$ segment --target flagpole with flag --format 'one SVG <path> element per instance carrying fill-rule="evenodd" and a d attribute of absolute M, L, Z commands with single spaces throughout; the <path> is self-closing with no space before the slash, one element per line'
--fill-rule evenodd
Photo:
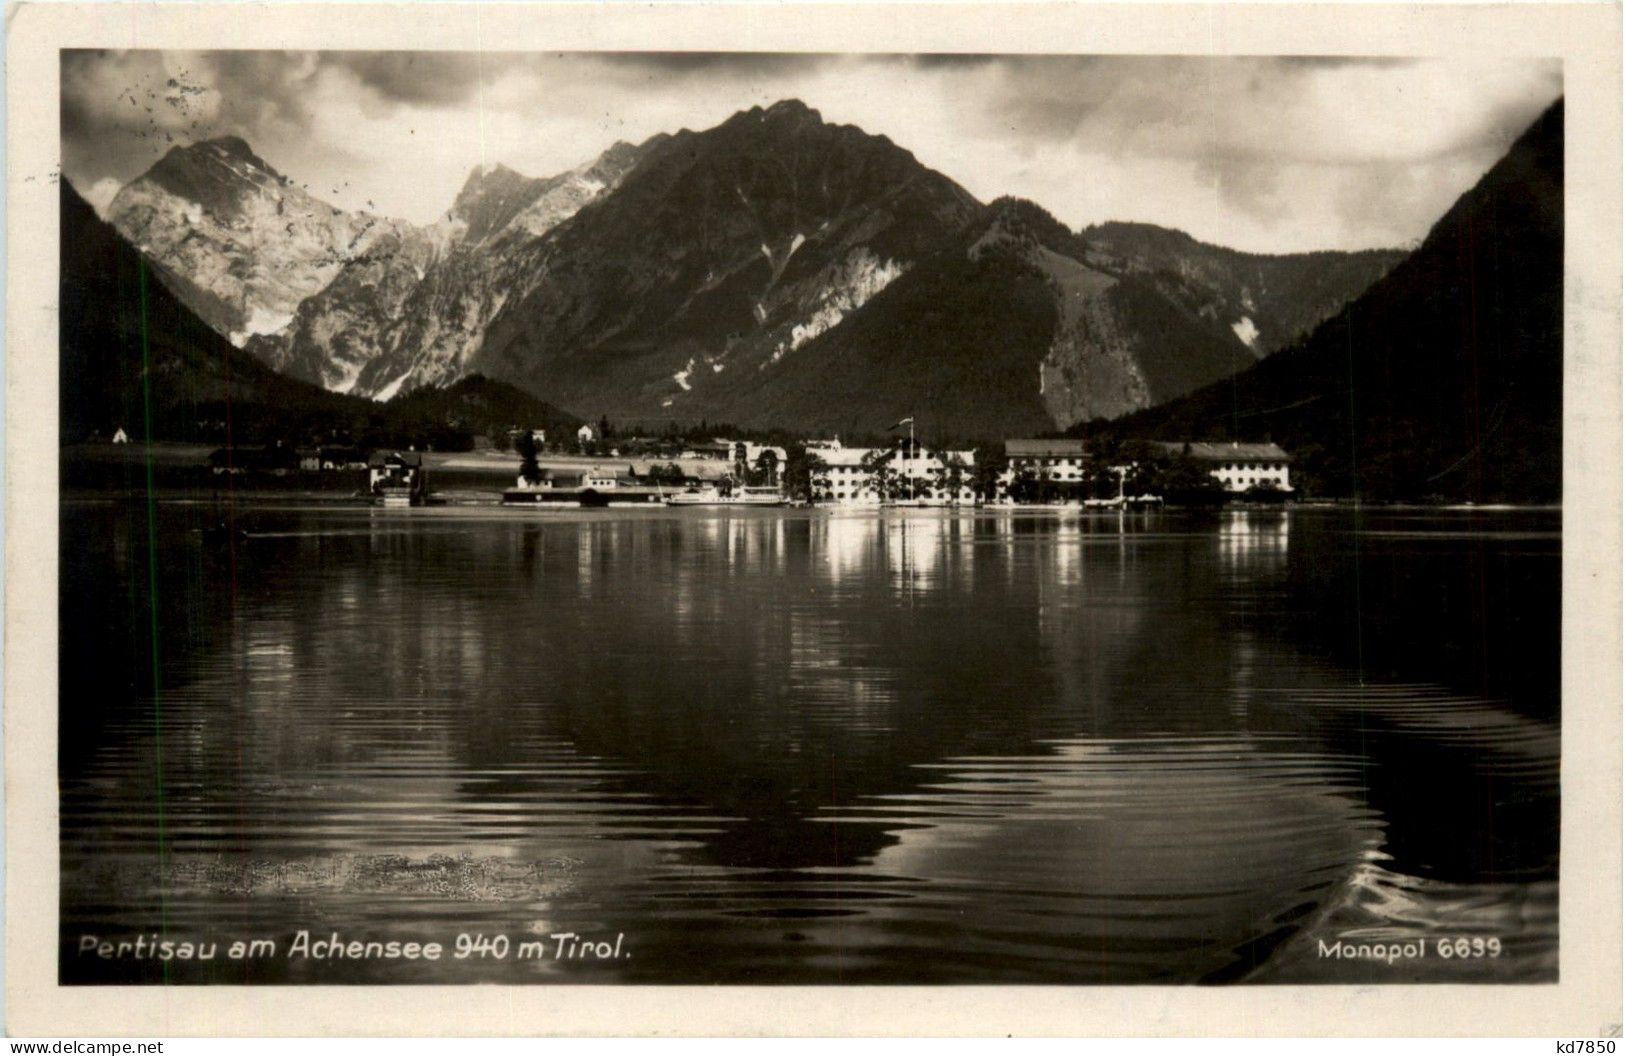
<path fill-rule="evenodd" d="M 915 450 L 915 441 L 914 428 L 915 420 L 912 415 L 895 423 L 890 429 L 896 430 L 906 423 L 909 427 L 908 459 L 917 457 Z M 915 495 L 915 484 L 912 473 L 909 473 L 911 500 Z"/>

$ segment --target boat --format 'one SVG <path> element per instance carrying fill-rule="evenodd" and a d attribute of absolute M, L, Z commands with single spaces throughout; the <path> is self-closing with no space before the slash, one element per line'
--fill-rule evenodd
<path fill-rule="evenodd" d="M 777 488 L 770 486 L 738 488 L 726 495 L 715 487 L 700 489 L 691 489 L 666 496 L 665 504 L 673 507 L 696 506 L 742 506 L 783 507 L 788 501 Z"/>
<path fill-rule="evenodd" d="M 657 487 L 617 486 L 600 489 L 591 487 L 517 487 L 504 489 L 501 501 L 503 505 L 598 508 L 614 505 L 649 505 L 659 503 L 664 495 Z"/>

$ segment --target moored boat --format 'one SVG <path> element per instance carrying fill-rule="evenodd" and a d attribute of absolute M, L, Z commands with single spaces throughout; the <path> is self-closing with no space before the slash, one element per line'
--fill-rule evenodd
<path fill-rule="evenodd" d="M 726 494 L 716 487 L 689 490 L 668 495 L 665 499 L 666 505 L 675 507 L 692 506 L 756 506 L 775 507 L 784 506 L 787 501 L 777 487 L 766 486 L 762 487 L 743 487 Z"/>

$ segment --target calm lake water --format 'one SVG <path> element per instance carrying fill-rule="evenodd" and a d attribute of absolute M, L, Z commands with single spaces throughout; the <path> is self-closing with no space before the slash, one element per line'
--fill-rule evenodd
<path fill-rule="evenodd" d="M 67 503 L 62 517 L 61 974 L 64 981 L 848 983 L 1520 981 L 1556 978 L 1561 514 L 1554 512 L 1273 511 L 1099 516 L 925 511 L 548 511 L 237 507 L 238 537 L 200 532 L 217 514 L 208 505 Z M 319 940 L 442 943 L 441 961 L 289 955 L 300 930 Z M 210 962 L 100 956 L 85 943 L 155 937 L 218 947 Z M 1334 944 L 1422 943 L 1423 955 L 1367 961 L 1325 955 Z M 231 958 L 232 941 L 274 941 L 276 953 Z M 558 955 L 563 932 L 606 944 Z"/>

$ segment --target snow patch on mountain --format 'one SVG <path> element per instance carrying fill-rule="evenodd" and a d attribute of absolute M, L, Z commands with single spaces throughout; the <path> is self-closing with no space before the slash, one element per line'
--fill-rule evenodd
<path fill-rule="evenodd" d="M 787 340 L 779 342 L 763 367 L 780 361 L 787 353 L 792 352 L 841 323 L 850 313 L 856 310 L 902 275 L 906 269 L 904 264 L 890 260 L 882 261 L 868 246 L 860 246 L 851 252 L 829 278 L 815 309 L 805 320 L 793 326 Z"/>
<path fill-rule="evenodd" d="M 386 402 L 398 394 L 403 384 L 408 378 L 411 372 L 402 374 L 374 394 L 373 398 L 380 402 Z"/>
<path fill-rule="evenodd" d="M 1257 351 L 1257 339 L 1259 335 L 1259 331 L 1250 316 L 1243 316 L 1240 320 L 1231 324 L 1231 328 L 1239 340 L 1253 350 Z"/>
<path fill-rule="evenodd" d="M 227 337 L 237 348 L 243 348 L 252 336 L 265 334 L 277 334 L 287 327 L 294 319 L 294 313 L 273 310 L 263 305 L 252 305 L 249 317 L 241 330 L 232 331 Z"/>

